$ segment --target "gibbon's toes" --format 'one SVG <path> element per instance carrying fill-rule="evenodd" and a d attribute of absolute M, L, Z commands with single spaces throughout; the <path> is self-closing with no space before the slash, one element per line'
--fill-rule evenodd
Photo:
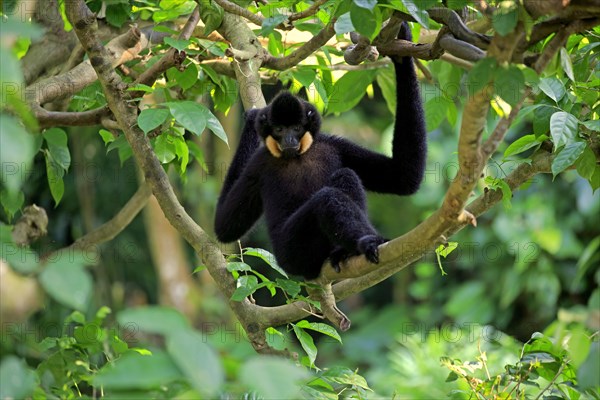
<path fill-rule="evenodd" d="M 337 247 L 330 253 L 329 258 L 330 262 L 333 268 L 337 273 L 341 273 L 341 266 L 340 264 L 344 261 L 350 256 L 348 252 L 344 249 L 341 247 Z"/>
<path fill-rule="evenodd" d="M 358 248 L 359 252 L 365 256 L 369 262 L 376 264 L 380 263 L 379 262 L 379 257 L 378 246 L 386 241 L 385 239 L 379 236 L 375 235 L 368 235 L 361 238 L 358 243 Z"/>

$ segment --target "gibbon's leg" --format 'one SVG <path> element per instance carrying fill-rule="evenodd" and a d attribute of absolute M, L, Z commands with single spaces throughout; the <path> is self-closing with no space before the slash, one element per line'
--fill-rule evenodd
<path fill-rule="evenodd" d="M 301 274 L 308 279 L 316 278 L 320 272 L 321 264 L 330 256 L 334 268 L 339 271 L 339 263 L 352 255 L 365 254 L 368 260 L 374 263 L 378 262 L 377 246 L 385 241 L 372 226 L 368 219 L 365 208 L 365 194 L 358 176 L 349 169 L 342 169 L 334 174 L 330 181 L 331 186 L 326 186 L 318 191 L 286 221 L 274 242 L 275 251 L 281 263 L 287 267 L 291 273 Z"/>

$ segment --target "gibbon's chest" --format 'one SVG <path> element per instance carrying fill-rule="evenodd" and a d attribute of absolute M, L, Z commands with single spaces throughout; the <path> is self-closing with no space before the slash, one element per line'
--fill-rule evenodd
<path fill-rule="evenodd" d="M 264 179 L 263 201 L 266 205 L 272 201 L 277 202 L 281 207 L 284 203 L 288 209 L 301 205 L 317 191 L 326 185 L 331 175 L 342 166 L 337 150 L 325 143 L 317 142 L 305 153 L 296 159 L 273 159 L 269 174 Z"/>

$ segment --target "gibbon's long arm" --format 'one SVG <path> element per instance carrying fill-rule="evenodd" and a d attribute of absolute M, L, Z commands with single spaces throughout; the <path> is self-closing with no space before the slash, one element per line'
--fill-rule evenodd
<path fill-rule="evenodd" d="M 251 158 L 255 154 L 260 142 L 255 127 L 255 120 L 259 110 L 250 110 L 247 114 L 239 145 L 225 179 L 216 209 L 215 226 L 215 232 L 219 240 L 223 242 L 231 242 L 237 240 L 253 226 L 263 212 L 258 176 L 248 163 Z"/>
<path fill-rule="evenodd" d="M 335 145 L 340 151 L 344 166 L 351 168 L 357 173 L 366 189 L 377 192 L 404 195 L 415 193 L 421 184 L 424 174 L 427 150 L 425 122 L 420 92 L 412 57 L 404 57 L 399 60 L 393 59 L 396 76 L 396 92 L 397 100 L 396 115 L 392 148 L 392 158 L 363 148 L 345 139 L 336 139 Z M 410 28 L 404 23 L 398 37 L 411 41 Z"/>

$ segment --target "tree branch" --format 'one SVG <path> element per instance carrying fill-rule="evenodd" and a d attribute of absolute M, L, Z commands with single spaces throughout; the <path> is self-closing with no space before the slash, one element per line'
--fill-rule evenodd
<path fill-rule="evenodd" d="M 380 265 L 370 264 L 364 257 L 355 257 L 349 260 L 343 267 L 341 273 L 337 273 L 329 264 L 325 265 L 322 274 L 326 280 L 344 280 L 333 285 L 333 293 L 338 301 L 371 287 L 408 266 L 436 248 L 439 242 L 423 235 L 429 231 L 429 226 L 437 224 L 438 213 L 434 213 L 426 220 L 409 232 L 402 236 L 380 246 Z M 274 307 L 251 306 L 260 317 L 257 321 L 265 327 L 283 325 L 309 316 L 309 305 L 304 302 L 295 303 Z M 532 157 L 532 164 L 522 163 L 504 179 L 514 193 L 519 187 L 536 175 L 542 173 L 549 173 L 553 155 L 545 151 L 540 151 Z M 476 216 L 482 215 L 502 200 L 502 191 L 487 190 L 471 202 L 467 208 L 468 212 Z M 466 222 L 455 221 L 447 231 L 448 238 L 468 226 Z"/>
<path fill-rule="evenodd" d="M 227 0 L 214 0 L 216 4 L 220 6 L 227 12 L 231 14 L 241 16 L 245 18 L 256 25 L 262 26 L 264 18 L 238 5 Z"/>
<path fill-rule="evenodd" d="M 304 11 L 292 14 L 288 19 L 288 21 L 292 22 L 301 19 L 306 18 L 313 15 L 317 12 L 318 12 L 320 7 L 328 1 L 326 0 L 315 0 L 313 4 L 308 8 Z"/>
<path fill-rule="evenodd" d="M 262 64 L 264 67 L 276 70 L 286 70 L 298 64 L 327 43 L 335 34 L 334 25 L 335 21 L 331 21 L 316 35 L 303 45 L 287 56 L 278 58 L 267 54 Z"/>
<path fill-rule="evenodd" d="M 206 266 L 223 295 L 230 298 L 235 288 L 235 281 L 226 268 L 225 259 L 219 247 L 205 231 L 195 223 L 178 201 L 164 169 L 155 155 L 148 138 L 137 126 L 137 108 L 126 101 L 124 94 L 126 86 L 110 64 L 108 53 L 97 37 L 97 24 L 93 15 L 83 0 L 73 0 L 67 4 L 67 15 L 97 74 L 107 99 L 108 105 L 115 116 L 131 147 L 136 161 L 166 217 L 173 226 L 193 248 Z M 266 342 L 265 333 L 256 322 L 258 316 L 255 310 L 249 308 L 249 301 L 239 302 L 230 301 L 231 308 L 247 333 L 252 344 L 257 351 L 271 351 Z"/>
<path fill-rule="evenodd" d="M 74 249 L 84 249 L 101 244 L 110 240 L 117 236 L 122 230 L 126 228 L 137 215 L 145 206 L 152 193 L 149 184 L 143 183 L 132 197 L 114 217 L 94 230 L 76 240 L 70 247 Z"/>

